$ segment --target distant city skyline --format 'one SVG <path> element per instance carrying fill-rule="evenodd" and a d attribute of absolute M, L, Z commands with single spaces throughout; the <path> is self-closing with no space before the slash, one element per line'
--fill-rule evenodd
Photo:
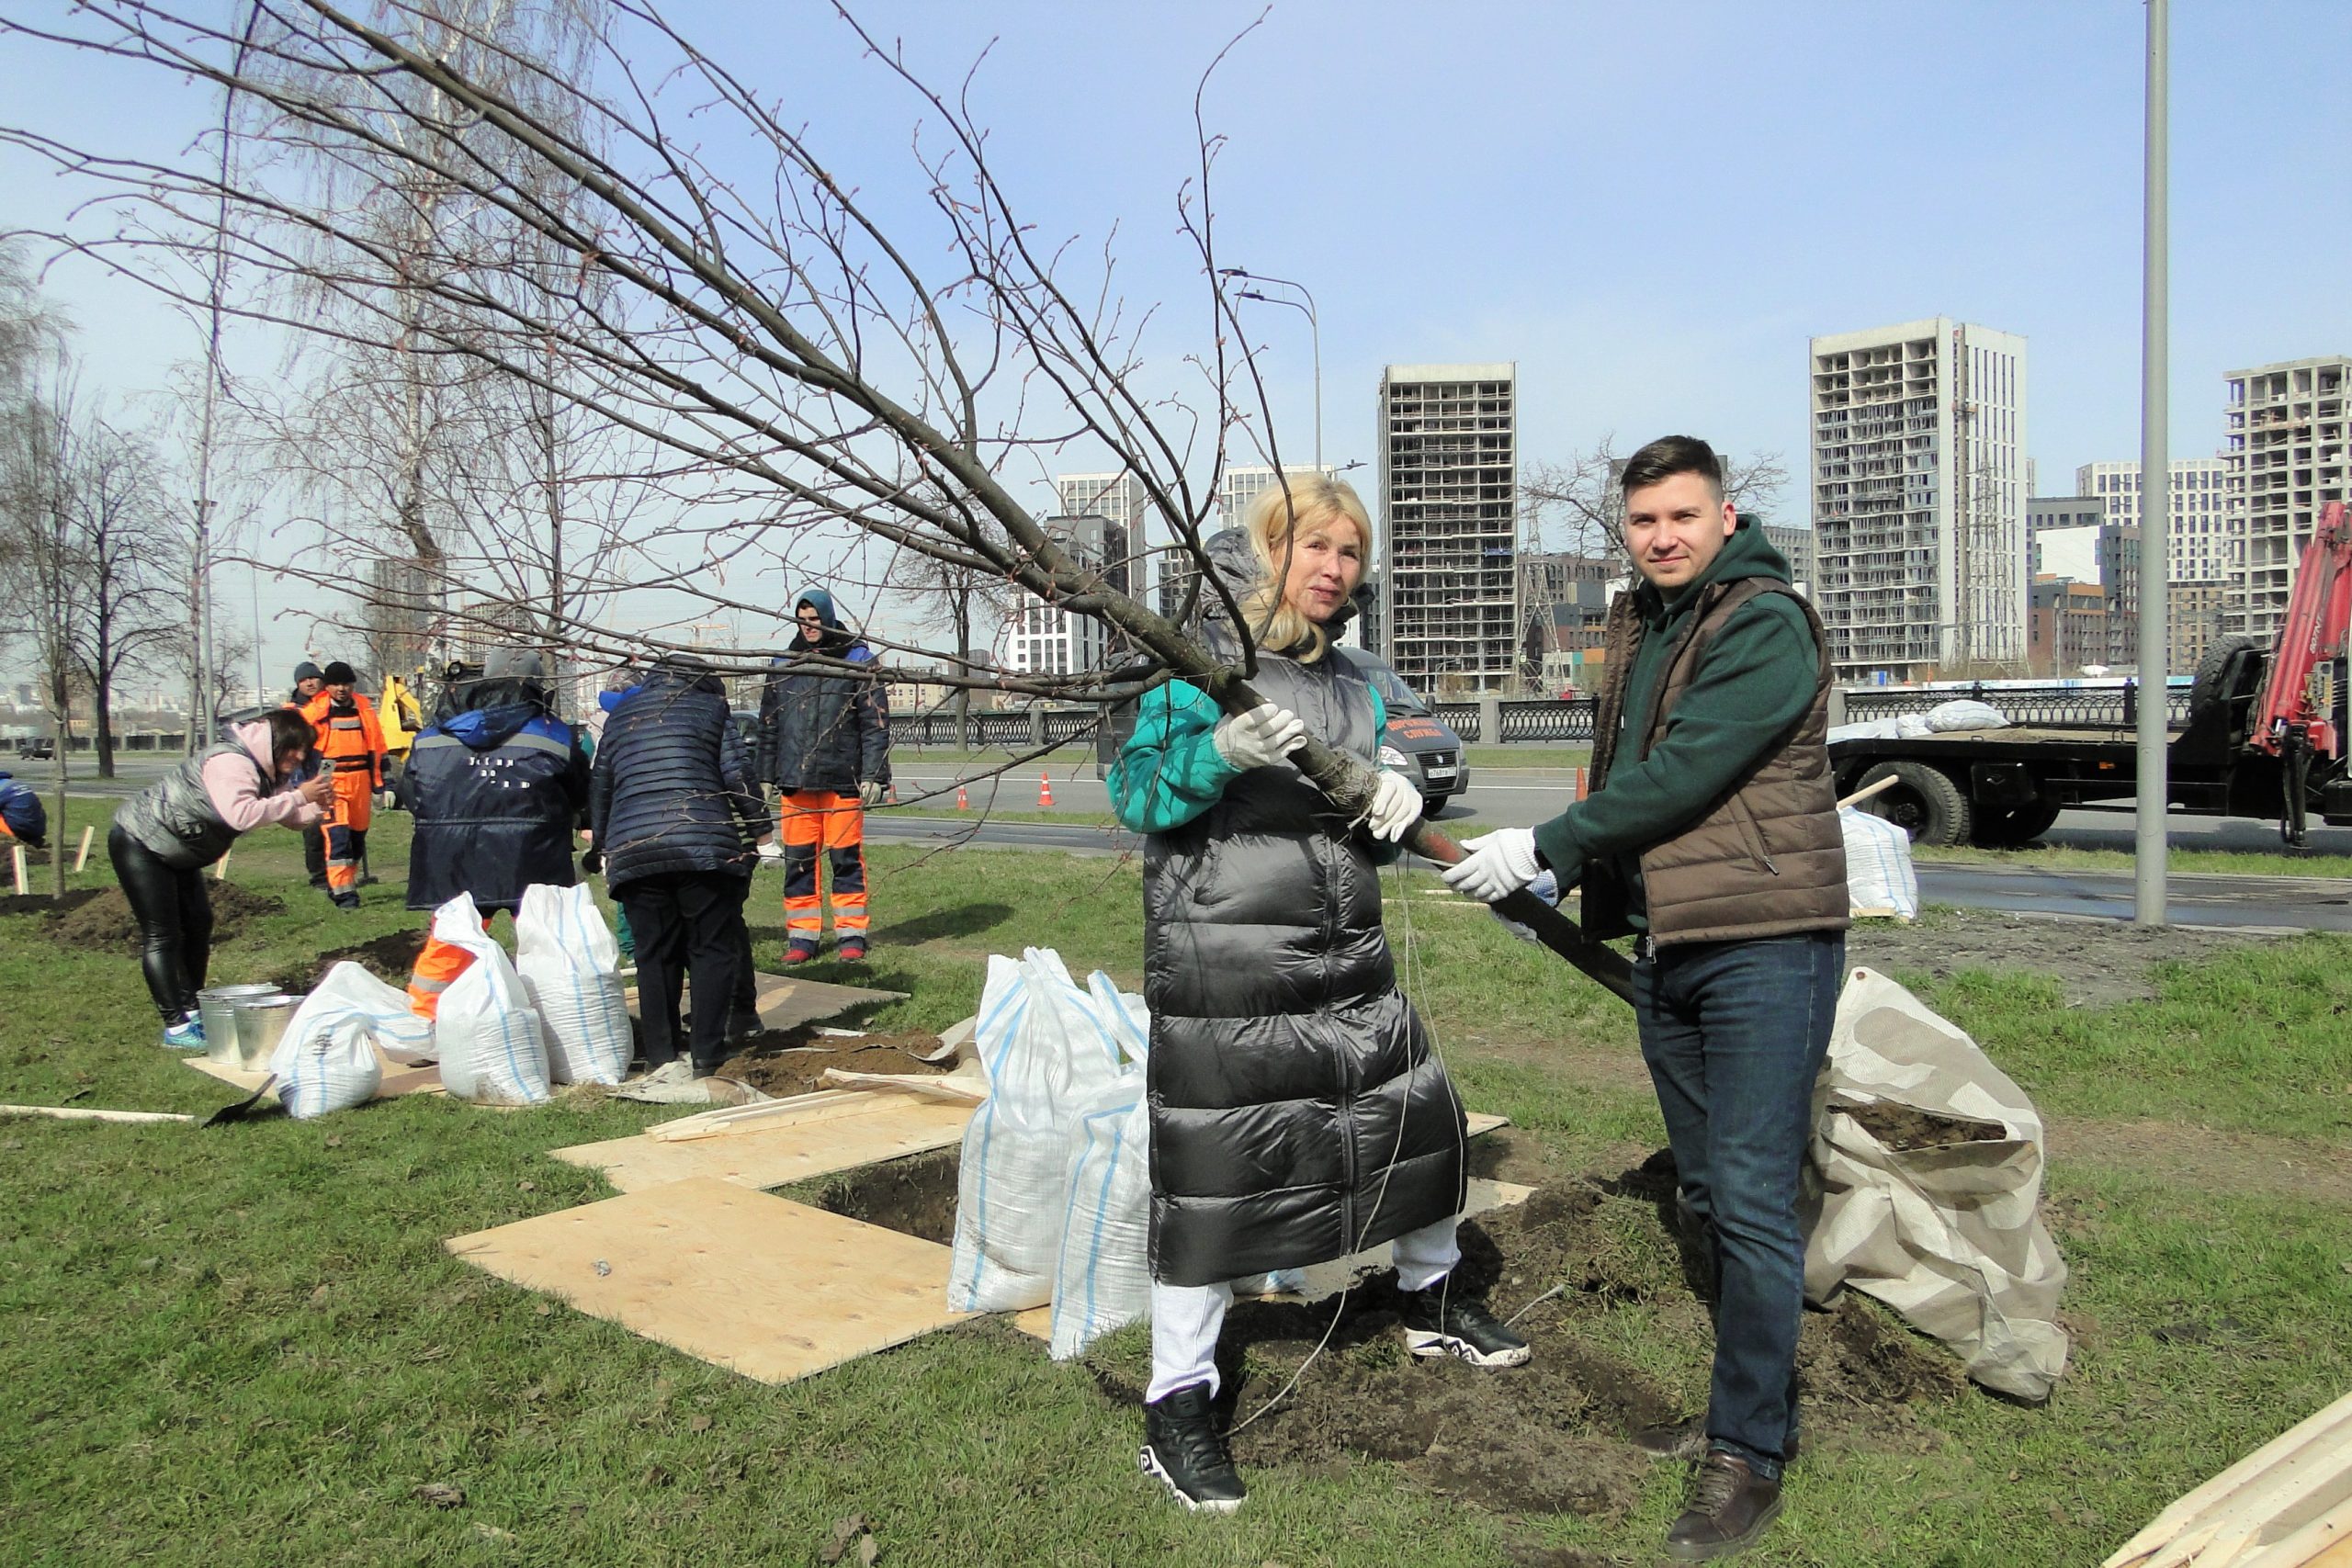
<path fill-rule="evenodd" d="M 1700 28 L 1683 8 L 1496 1 L 1476 28 L 1431 29 L 1405 0 L 1302 1 L 1272 11 L 1221 62 L 1201 99 L 1216 135 L 1218 261 L 1306 281 L 1318 303 L 1328 461 L 1374 460 L 1374 389 L 1384 364 L 1516 360 L 1522 457 L 1530 462 L 1687 430 L 1729 451 L 1775 450 L 1800 475 L 1811 413 L 1791 372 L 1807 340 L 1869 323 L 1941 317 L 1996 324 L 2032 344 L 2034 425 L 2028 451 L 2055 476 L 2137 454 L 2142 6 L 1986 0 L 1961 26 L 1943 14 L 1853 0 L 1798 7 L 1713 7 Z M 1210 346 L 1199 258 L 1172 229 L 1177 192 L 1199 172 L 1192 111 L 1203 68 L 1261 14 L 1256 0 L 1205 0 L 1188 7 L 1072 7 L 1055 0 L 1004 0 L 987 8 L 928 7 L 906 31 L 910 62 L 934 80 L 956 82 L 986 51 L 970 87 L 996 174 L 1043 239 L 1077 255 L 1115 251 L 1123 320 L 1150 320 L 1136 352 L 1145 398 L 1201 400 L 1196 357 Z M 2176 7 L 2173 49 L 2172 451 L 2217 453 L 2227 372 L 2345 351 L 2340 258 L 2352 252 L 2352 205 L 2314 196 L 2340 186 L 2341 151 L 2325 138 L 2283 140 L 2245 155 L 2245 104 L 2331 101 L 2352 47 L 2352 6 Z M 919 112 L 840 28 L 814 18 L 753 28 L 717 0 L 681 0 L 669 16 L 689 39 L 728 40 L 729 68 L 759 92 L 789 99 L 819 148 L 893 225 L 914 220 L 929 198 L 907 142 Z M 100 149 L 170 157 L 219 118 L 215 96 L 6 39 L 10 121 Z M 199 346 L 197 326 L 166 303 L 69 257 L 45 281 L 79 328 L 90 389 L 129 398 L 155 391 Z M 1306 323 L 1289 310 L 1245 316 L 1283 452 L 1299 452 L 1313 424 L 1315 368 Z M 273 683 L 308 647 L 310 594 L 271 579 L 308 541 L 273 505 L 243 541 L 263 561 L 264 664 Z M 1942 81 L 1966 84 L 1966 113 L 1917 115 L 1887 138 L 1874 95 L 1759 95 L 1758 81 L 1905 79 L 1931 50 Z M 0 151 L 15 224 L 54 228 L 83 193 L 13 149 Z M 1099 471 L 1107 454 L 1078 440 L 1008 479 L 1041 515 L 1060 509 L 1049 475 Z M 1477 101 L 1483 111 L 1392 135 L 1396 106 L 1366 85 L 1407 79 L 1421 102 Z M 1116 80 L 1072 137 L 1067 105 L 1036 82 Z M 2261 288 L 2246 287 L 2248 237 L 2290 220 L 2296 240 L 2265 257 Z M 246 345 L 247 374 L 281 375 L 283 344 Z M 1661 239 L 1645 220 L 1686 187 L 1687 218 Z M 2043 243 L 2020 214 L 2065 212 L 2064 243 Z M 1802 482 L 1792 482 L 1779 523 L 1806 522 Z M 242 572 L 220 594 L 249 620 Z M 787 585 L 774 574 L 748 591 L 780 602 Z M 1656 112 L 1661 78 L 1672 78 L 1677 113 Z M 1561 62 L 1574 61 L 1577 91 L 1560 92 Z M 1935 170 L 1937 199 L 1920 200 L 1922 170 Z"/>

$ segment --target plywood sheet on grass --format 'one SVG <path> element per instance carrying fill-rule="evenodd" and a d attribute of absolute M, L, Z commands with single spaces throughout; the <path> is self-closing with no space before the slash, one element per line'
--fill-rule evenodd
<path fill-rule="evenodd" d="M 411 1094 L 445 1092 L 437 1065 L 405 1066 L 379 1056 L 383 1077 L 374 1099 L 390 1099 Z M 247 1071 L 199 1057 L 183 1058 L 185 1065 L 250 1095 L 260 1089 L 270 1075 L 263 1071 Z"/>
<path fill-rule="evenodd" d="M 756 1008 L 764 1028 L 781 1031 L 830 1019 L 860 1006 L 903 999 L 906 993 L 797 979 L 762 972 L 755 976 Z M 625 992 L 632 1016 L 639 1010 L 639 992 L 633 984 Z"/>
<path fill-rule="evenodd" d="M 600 1169 L 617 1190 L 627 1194 L 688 1179 L 713 1179 L 752 1189 L 770 1189 L 799 1180 L 960 1144 L 975 1107 L 884 1091 L 864 1091 L 873 1103 L 860 1113 L 744 1128 L 721 1136 L 670 1143 L 642 1134 L 553 1150 L 554 1156 L 568 1163 Z"/>
<path fill-rule="evenodd" d="M 514 1283 L 561 1298 L 583 1312 L 764 1383 L 788 1382 L 848 1359 L 894 1346 L 962 1319 L 944 1306 L 951 1252 L 944 1247 L 709 1178 L 697 1178 L 450 1239 L 444 1246 L 456 1257 Z"/>

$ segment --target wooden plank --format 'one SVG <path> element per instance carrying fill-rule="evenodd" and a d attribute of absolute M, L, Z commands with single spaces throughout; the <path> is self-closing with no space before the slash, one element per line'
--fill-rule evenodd
<path fill-rule="evenodd" d="M 764 1383 L 785 1383 L 961 1321 L 944 1305 L 952 1252 L 944 1247 L 712 1179 L 701 1177 L 450 1239 L 444 1246 L 456 1257 L 514 1283 L 558 1296 L 588 1314 Z"/>
<path fill-rule="evenodd" d="M 189 1123 L 196 1120 L 191 1114 L 119 1111 L 92 1108 L 55 1107 L 7 1104 L 0 1104 L 0 1115 L 25 1115 L 66 1120 L 87 1120 L 118 1122 L 146 1123 L 167 1122 Z"/>
<path fill-rule="evenodd" d="M 716 1179 L 748 1188 L 763 1189 L 959 1144 L 974 1107 L 899 1094 L 859 1091 L 867 1107 L 862 1113 L 826 1120 L 753 1127 L 718 1137 L 669 1143 L 644 1134 L 553 1150 L 555 1158 L 600 1170 L 624 1194 L 688 1179 Z"/>
<path fill-rule="evenodd" d="M 2345 1395 L 2167 1506 L 2157 1517 L 2108 1558 L 2101 1568 L 2136 1568 L 2149 1563 L 2187 1531 L 2195 1534 L 2199 1545 L 2213 1534 L 2211 1528 L 2194 1529 L 2208 1515 L 2221 1507 L 2235 1493 L 2274 1465 L 2313 1444 L 2341 1443 L 2352 1437 L 2352 1394 Z"/>
<path fill-rule="evenodd" d="M 1466 1113 L 1466 1136 L 1474 1138 L 1511 1123 L 1507 1116 L 1489 1113 Z"/>
<path fill-rule="evenodd" d="M 2245 1568 L 2301 1568 L 2333 1558 L 2352 1562 L 2352 1500 L 2338 1500 L 2325 1512 L 2301 1524 L 2299 1528 L 2278 1533 L 2276 1540 L 2245 1560 Z"/>
<path fill-rule="evenodd" d="M 2212 1539 L 2200 1549 L 2195 1561 L 2211 1568 L 2222 1568 L 2248 1560 L 2265 1541 L 2280 1539 L 2303 1523 L 2352 1500 L 2352 1447 L 2339 1438 L 2312 1441 L 2271 1466 L 2233 1493 L 2219 1506 L 2209 1510 L 2199 1522 L 2216 1526 Z"/>
<path fill-rule="evenodd" d="M 786 1124 L 865 1112 L 869 1104 L 848 1090 L 831 1089 L 795 1096 L 727 1106 L 689 1115 L 649 1128 L 645 1135 L 665 1142 L 688 1142 L 704 1137 L 736 1133 L 764 1124 Z"/>

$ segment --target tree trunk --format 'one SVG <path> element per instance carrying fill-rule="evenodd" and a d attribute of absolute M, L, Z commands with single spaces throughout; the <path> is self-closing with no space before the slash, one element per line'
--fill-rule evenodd
<path fill-rule="evenodd" d="M 50 837 L 52 898 L 62 899 L 65 892 L 65 858 L 67 789 L 69 773 L 70 718 L 61 716 L 56 741 L 54 762 L 55 789 Z"/>
<path fill-rule="evenodd" d="M 112 677 L 105 672 L 103 654 L 100 662 L 101 670 L 95 682 L 96 701 L 94 729 L 94 750 L 97 778 L 111 780 L 115 777 L 114 738 L 109 709 L 114 682 Z"/>
<path fill-rule="evenodd" d="M 963 673 L 969 674 L 971 656 L 968 594 L 954 599 L 957 653 L 964 665 Z M 970 751 L 970 692 L 968 686 L 957 686 L 955 701 L 956 727 L 956 747 L 960 751 Z"/>

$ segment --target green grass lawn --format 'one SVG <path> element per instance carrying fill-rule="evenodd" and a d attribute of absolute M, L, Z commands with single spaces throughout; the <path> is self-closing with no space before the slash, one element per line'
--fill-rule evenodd
<path fill-rule="evenodd" d="M 442 1238 L 605 1196 L 601 1177 L 545 1157 L 548 1148 L 633 1131 L 670 1112 L 586 1098 L 505 1114 L 424 1096 L 300 1124 L 277 1116 L 220 1130 L 0 1120 L 0 1561 L 57 1564 L 811 1563 L 848 1515 L 871 1520 L 886 1563 L 1474 1564 L 1648 1562 L 1680 1483 L 1660 1466 L 1624 1518 L 1507 1517 L 1437 1495 L 1383 1461 L 1253 1472 L 1250 1507 L 1227 1522 L 1182 1517 L 1133 1472 L 1138 1419 L 1026 1338 L 990 1324 L 938 1335 L 779 1390 L 752 1383 L 491 1278 L 447 1256 Z M 2336 1159 L 2352 1121 L 2352 941 L 2314 935 L 2165 971 L 2154 1001 L 2067 1010 L 2030 975 L 1962 974 L 1926 992 L 2032 1092 L 2054 1128 L 2050 1213 L 2073 1272 L 2065 1303 L 2076 1359 L 2052 1404 L 2030 1411 L 1973 1394 L 1913 1405 L 1917 1440 L 1808 1453 L 1758 1564 L 2069 1564 L 2095 1562 L 2176 1495 L 2352 1386 L 2352 1274 L 2343 1190 L 2269 1175 L 2238 1188 L 2197 1175 L 2190 1146 L 2223 1127 L 2288 1161 Z M 1623 1006 L 1413 875 L 1398 879 L 1389 924 L 1404 971 L 1473 1107 L 1505 1112 L 1521 1180 L 1614 1171 L 1663 1139 Z M 1139 869 L 1128 860 L 873 848 L 874 964 L 810 972 L 907 991 L 871 1023 L 936 1028 L 974 1010 L 987 954 L 1041 944 L 1135 986 L 1140 973 Z M 0 915 L 0 1100 L 206 1112 L 229 1096 L 164 1053 L 131 959 L 54 946 L 33 913 Z M 232 874 L 288 905 L 216 954 L 217 980 L 265 977 L 308 955 L 422 921 L 401 907 L 405 818 L 385 817 L 370 838 L 379 875 L 358 915 L 337 916 L 303 886 L 291 834 L 246 840 Z M 1591 1305 L 1579 1332 L 1688 1398 L 1704 1388 L 1705 1325 L 1686 1298 Z M 2174 1129 L 2183 1162 L 2102 1156 L 2089 1133 L 2120 1117 Z M 781 951 L 780 881 L 764 872 L 752 908 L 761 960 Z M 1624 1201 L 1609 1212 L 1633 1247 L 1664 1256 L 1654 1209 Z M 421 1499 L 424 1485 L 460 1488 L 459 1507 Z"/>

